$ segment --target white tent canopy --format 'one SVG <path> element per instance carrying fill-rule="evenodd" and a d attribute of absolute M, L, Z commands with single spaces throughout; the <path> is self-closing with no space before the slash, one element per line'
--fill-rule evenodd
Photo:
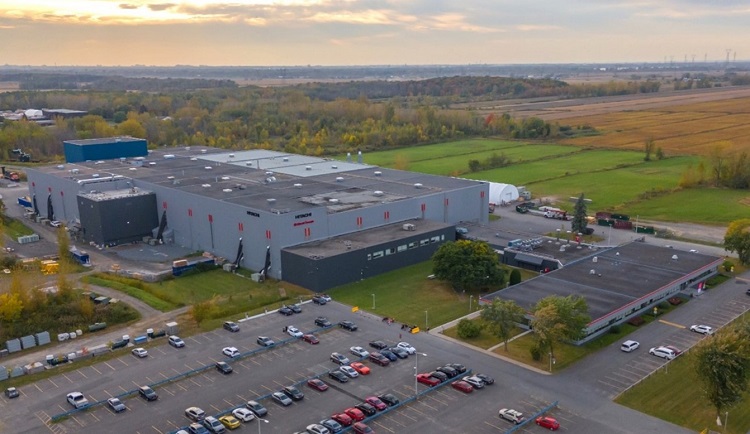
<path fill-rule="evenodd" d="M 489 191 L 489 203 L 500 204 L 504 202 L 508 203 L 517 200 L 519 196 L 518 188 L 513 185 L 501 183 L 489 182 L 490 186 Z"/>

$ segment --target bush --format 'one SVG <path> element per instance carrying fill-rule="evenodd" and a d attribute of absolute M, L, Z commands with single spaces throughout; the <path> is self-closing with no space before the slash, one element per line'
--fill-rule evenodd
<path fill-rule="evenodd" d="M 464 339 L 477 338 L 480 334 L 481 330 L 478 324 L 470 320 L 466 319 L 463 319 L 459 321 L 457 328 L 457 332 L 458 336 Z"/>
<path fill-rule="evenodd" d="M 676 306 L 677 305 L 681 304 L 683 301 L 683 299 L 679 297 L 671 297 L 673 298 L 669 298 L 668 301 L 669 303 Z"/>
<path fill-rule="evenodd" d="M 531 356 L 534 361 L 540 361 L 542 358 L 542 350 L 539 344 L 537 344 L 532 347 L 531 347 L 529 351 Z"/>
<path fill-rule="evenodd" d="M 517 269 L 513 269 L 510 274 L 509 279 L 509 285 L 512 286 L 521 283 L 522 279 L 520 271 Z"/>
<path fill-rule="evenodd" d="M 722 265 L 722 266 L 726 272 L 730 272 L 733 270 L 734 266 L 734 265 L 731 261 L 727 260 L 725 260 Z"/>
<path fill-rule="evenodd" d="M 620 333 L 621 329 L 621 326 L 619 325 L 614 325 L 610 327 L 609 332 L 609 333 L 613 334 L 617 334 Z"/>
<path fill-rule="evenodd" d="M 641 317 L 640 316 L 632 318 L 626 322 L 631 325 L 632 325 L 637 327 L 644 324 L 645 322 L 645 320 Z"/>
<path fill-rule="evenodd" d="M 659 308 L 662 310 L 668 310 L 670 307 L 670 303 L 666 301 L 662 301 L 664 302 L 659 303 Z"/>

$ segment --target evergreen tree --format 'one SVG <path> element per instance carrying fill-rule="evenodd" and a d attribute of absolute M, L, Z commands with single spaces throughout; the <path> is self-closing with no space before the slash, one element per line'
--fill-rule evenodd
<path fill-rule="evenodd" d="M 582 192 L 575 205 L 574 215 L 571 224 L 572 231 L 575 233 L 584 233 L 587 226 L 587 208 L 583 193 Z"/>

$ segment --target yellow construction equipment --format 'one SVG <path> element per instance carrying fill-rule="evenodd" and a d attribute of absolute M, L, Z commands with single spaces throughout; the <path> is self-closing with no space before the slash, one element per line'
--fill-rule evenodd
<path fill-rule="evenodd" d="M 59 270 L 59 264 L 57 261 L 51 260 L 43 260 L 45 261 L 41 261 L 40 266 L 42 273 L 46 275 L 53 274 L 57 273 Z"/>

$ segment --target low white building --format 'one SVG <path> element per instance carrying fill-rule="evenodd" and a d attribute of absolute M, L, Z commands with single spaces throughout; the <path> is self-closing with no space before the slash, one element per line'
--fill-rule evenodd
<path fill-rule="evenodd" d="M 519 192 L 516 186 L 508 184 L 492 182 L 489 182 L 490 186 L 489 191 L 489 203 L 500 204 L 504 202 L 509 203 L 515 201 L 519 198 Z"/>

